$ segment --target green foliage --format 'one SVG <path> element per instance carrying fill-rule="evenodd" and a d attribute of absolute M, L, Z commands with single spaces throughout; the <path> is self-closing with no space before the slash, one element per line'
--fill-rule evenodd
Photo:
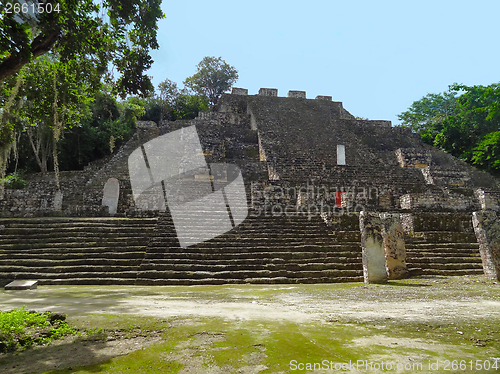
<path fill-rule="evenodd" d="M 4 352 L 14 350 L 19 347 L 25 348 L 37 344 L 47 344 L 53 339 L 57 339 L 69 334 L 75 334 L 75 329 L 67 325 L 64 316 L 56 315 L 49 312 L 39 313 L 31 311 L 27 311 L 24 306 L 7 312 L 0 311 L 0 352 Z"/>
<path fill-rule="evenodd" d="M 27 186 L 27 182 L 17 173 L 13 173 L 4 178 L 3 180 L 5 188 L 10 189 L 22 189 L 26 187 Z"/>
<path fill-rule="evenodd" d="M 13 3 L 13 0 L 6 0 L 0 9 L 0 81 L 4 81 L 8 77 L 17 73 L 20 68 L 36 58 L 54 49 L 60 53 L 62 63 L 69 63 L 80 56 L 85 56 L 85 60 L 103 73 L 108 70 L 108 66 L 115 66 L 119 75 L 115 89 L 119 93 L 145 94 L 152 89 L 150 78 L 143 73 L 150 68 L 152 62 L 148 49 L 157 49 L 157 22 L 164 17 L 160 7 L 161 0 L 106 0 L 97 3 L 92 0 L 64 1 L 47 0 L 45 4 L 51 4 L 54 10 L 57 4 L 60 11 L 46 12 L 37 12 L 34 16 L 20 17 L 13 13 L 6 13 L 6 3 Z M 36 0 L 25 0 L 28 5 L 37 7 L 41 4 Z"/>
<path fill-rule="evenodd" d="M 236 69 L 225 62 L 221 57 L 218 58 L 206 56 L 197 66 L 197 72 L 192 76 L 187 78 L 184 82 L 185 86 L 197 93 L 199 95 L 207 97 L 211 107 L 216 104 L 222 93 L 228 91 L 236 81 L 238 78 L 238 73 Z"/>
<path fill-rule="evenodd" d="M 456 108 L 456 92 L 452 91 L 448 91 L 440 94 L 429 94 L 412 104 L 408 110 L 398 115 L 398 119 L 402 121 L 401 125 L 405 127 L 409 127 L 414 131 L 420 133 L 424 142 L 432 144 L 436 135 L 442 130 L 442 122 L 451 115 L 453 114 Z"/>
<path fill-rule="evenodd" d="M 54 111 L 57 110 L 57 117 L 64 122 L 64 128 L 70 128 L 78 124 L 87 114 L 86 109 L 93 99 L 93 93 L 96 87 L 100 86 L 100 77 L 85 70 L 88 68 L 83 60 L 73 60 L 67 63 L 61 63 L 56 55 L 49 54 L 26 66 L 21 73 L 24 83 L 21 87 L 19 94 L 22 104 L 17 112 L 20 118 L 29 126 L 37 126 L 41 121 L 49 128 L 54 128 Z"/>
<path fill-rule="evenodd" d="M 500 131 L 490 133 L 486 134 L 483 139 L 473 150 L 473 155 L 472 160 L 473 164 L 483 169 L 497 173 L 500 173 Z"/>
<path fill-rule="evenodd" d="M 180 95 L 175 99 L 174 113 L 175 119 L 192 119 L 198 116 L 200 111 L 206 111 L 209 109 L 207 100 L 204 96 L 192 95 Z"/>
<path fill-rule="evenodd" d="M 166 79 L 158 85 L 159 94 L 155 96 L 144 99 L 133 98 L 136 102 L 144 107 L 144 114 L 138 118 L 144 120 L 151 120 L 158 123 L 162 120 L 166 119 L 171 121 L 187 119 L 192 119 L 198 116 L 199 111 L 207 111 L 209 108 L 208 101 L 205 95 L 191 94 L 185 89 L 179 90 L 176 83 Z"/>
<path fill-rule="evenodd" d="M 119 148 L 131 135 L 138 117 L 144 115 L 144 108 L 141 104 L 141 99 L 132 98 L 127 101 L 119 104 L 114 97 L 108 92 L 101 91 L 95 95 L 95 100 L 90 106 L 91 116 L 86 119 L 80 124 L 66 132 L 65 137 L 61 140 L 59 149 L 60 155 L 60 165 L 62 170 L 72 170 L 81 169 L 90 162 L 109 155 L 115 150 Z"/>
<path fill-rule="evenodd" d="M 500 167 L 500 152 L 498 148 L 498 144 L 500 125 L 500 84 L 493 84 L 486 86 L 469 86 L 457 84 L 449 85 L 449 91 L 442 94 L 431 94 L 413 103 L 409 110 L 398 115 L 403 125 L 411 128 L 420 134 L 424 142 L 431 144 L 480 168 L 492 171 L 498 171 Z"/>
<path fill-rule="evenodd" d="M 500 88 L 498 84 L 493 84 L 489 86 L 467 86 L 455 84 L 449 88 L 465 92 L 457 98 L 457 108 L 454 114 L 445 119 L 442 124 L 442 129 L 435 139 L 434 144 L 444 150 L 466 161 L 471 162 L 473 155 L 473 150 L 484 138 L 488 133 L 500 130 L 500 112 L 498 108 L 500 101 Z"/>

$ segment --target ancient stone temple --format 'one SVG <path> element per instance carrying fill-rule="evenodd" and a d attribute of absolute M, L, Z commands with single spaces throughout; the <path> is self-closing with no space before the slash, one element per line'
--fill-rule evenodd
<path fill-rule="evenodd" d="M 389 121 L 357 119 L 328 95 L 307 99 L 305 91 L 290 91 L 286 97 L 280 97 L 276 88 L 261 88 L 258 95 L 249 95 L 246 89 L 234 88 L 232 94 L 224 94 L 213 111 L 200 113 L 196 119 L 159 123 L 139 121 L 135 135 L 109 159 L 91 164 L 84 171 L 61 172 L 61 189 L 57 190 L 53 176 L 32 176 L 26 189 L 6 191 L 0 203 L 0 280 L 36 279 L 42 284 L 183 284 L 343 282 L 352 281 L 379 282 L 421 274 L 484 274 L 493 279 L 500 278 L 499 200 L 500 192 L 498 181 L 488 174 L 474 169 L 449 155 L 422 143 L 419 137 L 406 128 L 392 127 Z"/>

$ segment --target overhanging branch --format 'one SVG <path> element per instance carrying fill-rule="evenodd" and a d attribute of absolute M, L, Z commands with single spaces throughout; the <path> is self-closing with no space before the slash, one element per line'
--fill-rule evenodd
<path fill-rule="evenodd" d="M 11 55 L 0 64 L 0 81 L 5 81 L 9 77 L 18 72 L 23 66 L 31 61 L 31 58 L 29 54 L 20 52 L 14 55 Z M 58 29 L 48 34 L 39 36 L 32 42 L 30 50 L 34 59 L 50 51 L 59 38 L 60 30 Z"/>

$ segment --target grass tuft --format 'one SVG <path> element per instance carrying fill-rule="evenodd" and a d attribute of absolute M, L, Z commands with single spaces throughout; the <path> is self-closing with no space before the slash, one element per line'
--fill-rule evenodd
<path fill-rule="evenodd" d="M 28 348 L 37 344 L 47 344 L 53 339 L 58 339 L 66 335 L 75 333 L 75 329 L 67 324 L 65 321 L 66 316 L 59 314 L 48 312 L 27 311 L 24 305 L 22 308 L 17 308 L 10 311 L 0 311 L 0 352 L 4 352 L 13 351 L 20 348 Z"/>

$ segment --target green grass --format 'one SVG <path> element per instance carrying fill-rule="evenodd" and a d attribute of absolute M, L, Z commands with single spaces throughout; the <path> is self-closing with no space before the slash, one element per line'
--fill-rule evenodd
<path fill-rule="evenodd" d="M 440 362 L 440 367 L 444 369 L 445 359 L 450 362 L 489 360 L 493 357 L 500 357 L 499 333 L 486 321 L 477 321 L 458 326 L 389 321 L 385 323 L 357 323 L 317 322 L 299 323 L 288 321 L 250 320 L 229 320 L 218 318 L 195 318 L 181 319 L 173 318 L 168 321 L 169 328 L 161 333 L 161 341 L 124 356 L 116 357 L 92 366 L 50 371 L 45 374 L 88 374 L 97 372 L 108 373 L 178 373 L 183 367 L 190 372 L 225 372 L 230 373 L 247 372 L 250 366 L 262 368 L 260 373 L 306 372 L 302 370 L 291 370 L 292 366 L 301 363 L 347 363 L 362 360 L 373 363 L 388 362 L 393 364 L 422 365 L 423 372 L 433 372 L 427 370 L 430 363 Z M 137 323 L 157 328 L 165 325 L 162 321 L 144 320 Z M 496 372 L 475 370 L 448 371 L 453 373 Z M 110 316 L 107 322 L 118 321 L 124 316 Z M 411 374 L 420 370 L 398 371 Z"/>
<path fill-rule="evenodd" d="M 80 344 L 98 349 L 114 340 L 118 340 L 132 344 L 140 344 L 135 352 L 112 358 L 108 357 L 93 365 L 64 369 L 67 365 L 46 373 L 140 373 L 217 372 L 231 373 L 246 372 L 272 373 L 305 372 L 304 370 L 291 370 L 291 363 L 320 363 L 326 360 L 336 363 L 363 361 L 422 364 L 423 370 L 393 371 L 403 373 L 445 372 L 445 361 L 467 362 L 466 370 L 446 370 L 451 373 L 492 373 L 500 370 L 476 370 L 476 360 L 489 360 L 492 364 L 500 355 L 500 319 L 497 314 L 475 316 L 474 301 L 500 301 L 500 289 L 496 283 L 479 276 L 465 277 L 424 277 L 394 281 L 379 285 L 366 285 L 362 283 L 299 285 L 263 285 L 189 286 L 129 287 L 96 287 L 86 286 L 59 288 L 50 288 L 38 290 L 40 298 L 50 293 L 52 305 L 58 302 L 73 306 L 99 302 L 91 311 L 74 312 L 67 322 L 82 334 L 74 345 L 65 341 L 64 349 L 69 351 Z M 315 314 L 322 311 L 322 304 L 333 300 L 351 302 L 356 307 L 374 311 L 373 315 L 360 316 L 354 312 L 334 313 L 300 323 L 295 321 L 257 318 L 251 320 L 204 317 L 141 316 L 118 312 L 118 309 L 107 308 L 112 314 L 100 314 L 108 304 L 113 306 L 126 299 L 152 295 L 157 298 L 201 301 L 208 308 L 214 303 L 237 302 L 247 303 L 257 300 L 262 304 L 279 302 L 286 305 L 300 299 L 312 307 L 302 312 Z M 425 318 L 425 310 L 421 309 L 422 317 L 406 317 L 397 313 L 380 314 L 373 306 L 386 301 L 393 302 L 397 300 L 429 304 L 429 308 L 442 302 L 451 308 L 442 310 L 442 318 Z M 460 305 L 464 299 L 471 304 L 470 312 L 453 315 L 453 305 Z M 439 370 L 430 370 L 428 365 L 440 361 Z M 50 351 L 50 347 L 42 347 L 36 350 Z M 472 371 L 469 366 L 471 361 L 475 364 Z"/>
<path fill-rule="evenodd" d="M 36 344 L 47 344 L 53 339 L 57 339 L 69 334 L 75 333 L 75 329 L 71 327 L 64 321 L 66 316 L 56 315 L 49 312 L 41 313 L 29 311 L 24 307 L 5 312 L 0 310 L 0 352 L 14 351 L 18 348 L 26 348 Z"/>

